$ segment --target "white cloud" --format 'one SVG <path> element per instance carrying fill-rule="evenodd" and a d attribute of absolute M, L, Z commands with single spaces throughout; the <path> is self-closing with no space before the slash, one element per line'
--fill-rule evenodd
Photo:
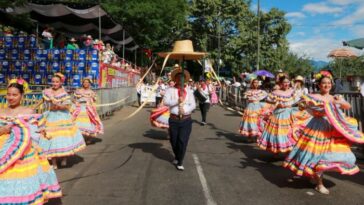
<path fill-rule="evenodd" d="M 327 4 L 323 2 L 319 2 L 321 3 L 311 3 L 304 5 L 303 10 L 304 11 L 308 12 L 312 14 L 337 14 L 343 12 L 343 8 L 341 7 L 334 6 L 330 6 Z"/>
<path fill-rule="evenodd" d="M 362 0 L 329 0 L 327 1 L 333 4 L 340 5 L 345 5 L 345 6 L 347 5 L 359 3 L 364 3 L 364 1 Z"/>
<path fill-rule="evenodd" d="M 354 33 L 357 38 L 361 38 L 364 37 L 364 25 L 357 25 L 353 27 L 350 29 L 353 33 Z M 349 40 L 351 39 L 347 39 L 345 40 Z"/>
<path fill-rule="evenodd" d="M 306 16 L 301 12 L 289 12 L 288 14 L 287 12 L 285 16 L 288 18 L 305 18 Z"/>
<path fill-rule="evenodd" d="M 303 56 L 318 60 L 328 61 L 329 59 L 327 56 L 330 51 L 334 49 L 342 47 L 341 41 L 339 40 L 332 39 L 325 37 L 318 36 L 316 37 L 312 37 L 307 39 L 296 41 L 294 40 L 290 41 L 290 50 L 300 56 Z"/>
<path fill-rule="evenodd" d="M 305 36 L 305 32 L 297 32 L 297 35 L 300 36 Z"/>
<path fill-rule="evenodd" d="M 354 13 L 350 14 L 339 20 L 334 22 L 334 24 L 343 25 L 349 25 L 354 24 L 361 21 L 364 21 L 364 4 L 358 8 Z"/>

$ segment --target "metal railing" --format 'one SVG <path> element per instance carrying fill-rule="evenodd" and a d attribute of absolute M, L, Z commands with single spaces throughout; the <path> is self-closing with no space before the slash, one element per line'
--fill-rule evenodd
<path fill-rule="evenodd" d="M 344 92 L 342 93 L 337 93 L 342 95 L 345 99 L 345 100 L 351 104 L 351 109 L 345 111 L 345 115 L 355 118 L 358 122 L 360 131 L 364 131 L 364 97 L 358 92 Z M 237 110 L 241 111 L 245 108 L 247 103 L 243 96 L 245 90 L 239 87 L 229 86 L 225 86 L 227 87 L 222 87 L 219 91 L 219 95 L 221 100 L 223 103 L 232 107 Z"/>

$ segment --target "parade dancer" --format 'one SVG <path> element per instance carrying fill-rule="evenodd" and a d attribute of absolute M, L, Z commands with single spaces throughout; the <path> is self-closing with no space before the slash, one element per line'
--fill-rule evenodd
<path fill-rule="evenodd" d="M 103 125 L 98 115 L 95 104 L 96 100 L 96 94 L 91 88 L 92 81 L 91 78 L 85 78 L 82 82 L 82 88 L 75 91 L 74 95 L 75 99 L 75 108 L 72 114 L 76 123 L 76 124 L 81 131 L 83 136 L 87 138 L 87 142 L 89 142 L 91 138 L 95 137 L 100 134 L 104 133 Z"/>
<path fill-rule="evenodd" d="M 243 94 L 247 98 L 248 104 L 244 111 L 240 125 L 240 127 L 239 131 L 241 135 L 250 139 L 254 139 L 254 137 L 258 137 L 262 134 L 261 130 L 263 125 L 261 125 L 262 120 L 259 120 L 263 111 L 264 108 L 265 110 L 265 103 L 261 102 L 259 102 L 267 97 L 267 93 L 265 91 L 258 89 L 259 85 L 259 81 L 256 79 L 252 79 L 250 89 Z"/>
<path fill-rule="evenodd" d="M 44 105 L 47 111 L 43 113 L 44 119 L 44 123 L 46 134 L 46 138 L 42 136 L 39 143 L 47 157 L 52 159 L 52 164 L 55 169 L 57 169 L 57 158 L 62 158 L 61 166 L 66 166 L 67 162 L 67 157 L 73 155 L 77 152 L 83 150 L 86 146 L 80 130 L 77 127 L 69 110 L 71 105 L 71 100 L 69 94 L 64 89 L 62 85 L 64 83 L 65 79 L 64 75 L 60 73 L 56 73 L 52 78 L 52 87 L 43 91 L 43 99 Z"/>
<path fill-rule="evenodd" d="M 62 193 L 54 171 L 49 164 L 45 156 L 41 154 L 41 149 L 37 146 L 36 142 L 39 138 L 38 119 L 41 116 L 34 114 L 32 109 L 20 106 L 24 92 L 23 82 L 16 80 L 9 83 L 6 96 L 8 108 L 0 110 L 0 204 L 45 204 L 49 199 L 61 197 Z"/>
<path fill-rule="evenodd" d="M 180 80 L 183 74 L 186 81 L 190 80 L 190 75 L 188 71 L 184 70 L 184 73 L 182 73 L 182 69 L 178 68 L 173 71 L 171 75 L 173 79 L 176 83 L 175 87 L 171 87 L 167 89 L 163 100 L 165 105 L 169 107 L 170 110 L 169 127 L 170 142 L 175 156 L 175 160 L 173 160 L 173 164 L 176 165 L 177 170 L 183 171 L 184 169 L 183 162 L 192 128 L 191 112 L 195 109 L 196 105 L 194 96 L 192 91 L 184 86 L 185 87 L 181 87 Z"/>
<path fill-rule="evenodd" d="M 167 129 L 169 128 L 169 124 L 168 121 L 170 116 L 169 107 L 164 105 L 164 101 L 162 100 L 158 108 L 156 108 L 151 111 L 150 120 L 152 126 L 164 129 L 167 128 Z"/>
<path fill-rule="evenodd" d="M 266 101 L 270 103 L 274 104 L 272 115 L 270 116 L 262 134 L 257 141 L 259 147 L 265 150 L 270 151 L 276 154 L 281 153 L 289 152 L 293 147 L 296 141 L 288 135 L 291 132 L 293 123 L 293 111 L 291 106 L 296 102 L 295 91 L 290 88 L 290 81 L 287 75 L 281 75 L 278 80 L 279 85 L 280 89 L 276 90 L 269 94 Z"/>
<path fill-rule="evenodd" d="M 303 175 L 312 178 L 317 185 L 314 189 L 323 194 L 329 194 L 329 190 L 323 185 L 323 172 L 328 171 L 336 171 L 342 174 L 351 175 L 359 172 L 359 168 L 355 164 L 356 159 L 350 148 L 351 142 L 360 143 L 364 143 L 364 134 L 357 131 L 357 122 L 353 119 L 345 116 L 341 109 L 347 110 L 351 108 L 350 104 L 344 100 L 342 96 L 333 96 L 329 94 L 333 84 L 332 75 L 326 71 L 321 71 L 316 77 L 316 81 L 319 85 L 320 93 L 308 95 L 303 97 L 303 101 L 306 106 L 306 109 L 312 117 L 294 133 L 298 134 L 298 139 L 297 143 L 286 159 L 283 166 L 293 171 L 296 175 L 301 176 Z"/>
<path fill-rule="evenodd" d="M 207 83 L 210 88 L 211 92 L 211 105 L 215 105 L 218 104 L 219 100 L 216 92 L 216 87 L 213 83 L 212 84 L 210 80 L 208 80 Z"/>

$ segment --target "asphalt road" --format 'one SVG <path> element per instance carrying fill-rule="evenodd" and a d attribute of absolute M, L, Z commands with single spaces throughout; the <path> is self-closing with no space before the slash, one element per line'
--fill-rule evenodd
<path fill-rule="evenodd" d="M 173 158 L 167 135 L 167 131 L 151 127 L 148 118 L 151 109 L 145 108 L 134 117 L 126 121 L 121 120 L 136 109 L 135 107 L 125 107 L 109 119 L 104 121 L 106 133 L 77 156 L 73 157 L 68 167 L 56 171 L 64 193 L 62 200 L 52 201 L 48 204 L 83 205 L 94 205 L 98 204 L 115 205 L 171 205 L 207 205 L 276 204 L 346 204 L 364 204 L 364 175 L 363 171 L 354 176 L 343 176 L 333 173 L 325 174 L 325 182 L 331 193 L 327 196 L 317 193 L 307 179 L 303 178 L 299 179 L 289 180 L 292 176 L 291 172 L 281 167 L 282 161 L 276 159 L 269 153 L 261 150 L 252 143 L 247 143 L 237 133 L 241 115 L 220 107 L 212 107 L 208 115 L 208 126 L 199 126 L 200 115 L 198 110 L 192 115 L 195 120 L 185 161 L 185 172 L 177 171 L 171 163 Z M 359 165 L 363 168 L 364 161 L 358 161 Z"/>

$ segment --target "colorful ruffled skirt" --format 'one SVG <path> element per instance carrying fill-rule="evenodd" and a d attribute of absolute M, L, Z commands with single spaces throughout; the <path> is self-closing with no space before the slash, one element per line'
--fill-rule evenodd
<path fill-rule="evenodd" d="M 99 117 L 95 107 L 91 106 L 87 106 L 86 104 L 82 104 L 79 106 L 75 107 L 75 108 L 72 114 L 75 120 L 76 124 L 81 131 L 83 135 L 92 137 L 96 137 L 99 134 L 103 134 L 104 130 L 103 125 L 100 118 Z"/>
<path fill-rule="evenodd" d="M 46 137 L 41 137 L 39 141 L 39 145 L 42 149 L 48 158 L 57 157 L 64 157 L 73 155 L 77 152 L 83 150 L 86 146 L 84 139 L 81 132 L 73 121 L 71 114 L 67 111 L 47 111 L 43 114 L 44 116 L 44 125 L 46 133 Z"/>
<path fill-rule="evenodd" d="M 252 137 L 259 136 L 263 133 L 261 131 L 264 126 L 263 120 L 258 119 L 261 118 L 261 114 L 265 106 L 265 103 L 257 102 L 251 103 L 249 103 L 244 111 L 240 125 L 240 129 L 239 130 L 240 134 L 246 137 Z"/>
<path fill-rule="evenodd" d="M 169 119 L 170 115 L 169 108 L 166 106 L 162 106 L 158 108 L 152 110 L 150 118 L 151 125 L 155 127 L 162 128 L 167 129 L 165 128 L 169 128 Z"/>
<path fill-rule="evenodd" d="M 0 156 L 1 154 L 0 161 L 0 204 L 41 204 L 46 203 L 48 199 L 61 197 L 62 195 L 61 189 L 59 185 L 54 171 L 50 166 L 46 158 L 38 153 L 39 150 L 32 145 L 32 142 L 24 142 L 28 140 L 18 136 L 14 138 L 3 135 L 0 138 Z"/>
<path fill-rule="evenodd" d="M 318 173 L 326 171 L 336 171 L 342 174 L 352 175 L 360 171 L 359 169 L 355 164 L 356 159 L 350 148 L 350 144 L 348 140 L 340 135 L 329 122 L 326 117 L 314 117 L 309 120 L 305 126 L 301 126 L 299 137 L 297 143 L 286 159 L 283 166 L 290 169 L 297 175 L 301 176 L 303 175 L 313 177 L 315 173 Z M 354 126 L 356 120 L 349 119 Z"/>
<path fill-rule="evenodd" d="M 292 130 L 293 120 L 294 111 L 290 108 L 276 108 L 273 112 L 269 118 L 262 134 L 257 140 L 258 146 L 262 149 L 270 151 L 274 153 L 283 153 L 288 152 L 292 149 L 296 142 L 290 134 Z"/>
<path fill-rule="evenodd" d="M 217 104 L 218 104 L 219 100 L 218 101 L 218 97 L 216 93 L 217 92 L 212 92 L 211 97 L 211 103 L 212 105 Z"/>

